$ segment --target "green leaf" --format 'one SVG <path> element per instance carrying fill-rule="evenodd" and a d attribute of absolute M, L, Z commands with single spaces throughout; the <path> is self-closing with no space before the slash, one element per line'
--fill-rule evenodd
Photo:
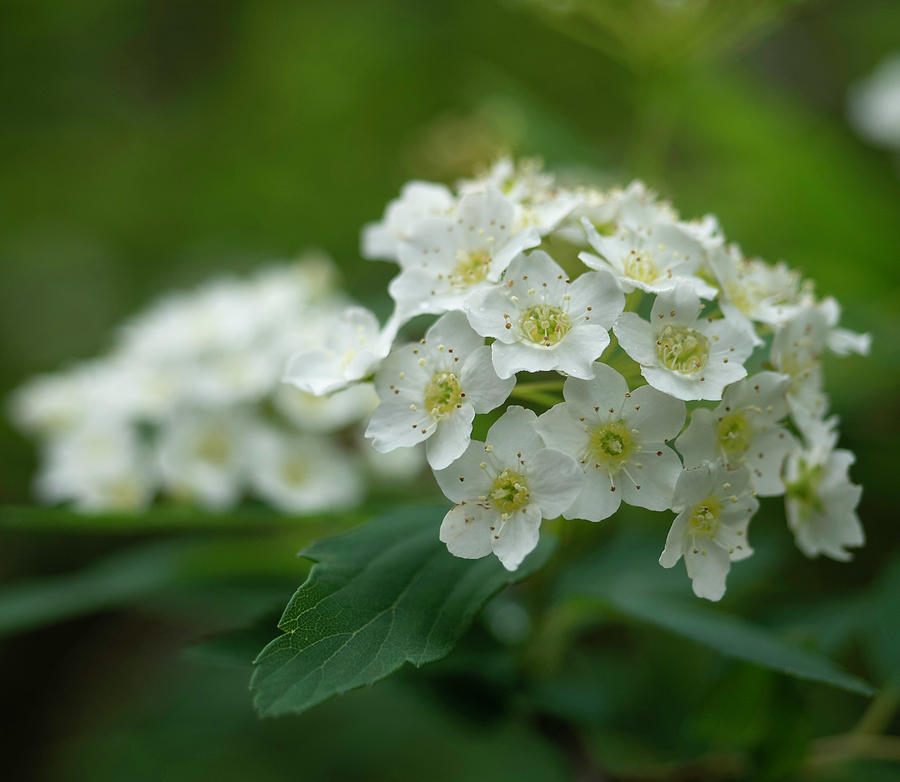
<path fill-rule="evenodd" d="M 259 655 L 251 684 L 257 708 L 264 717 L 302 711 L 338 693 L 378 681 L 408 662 L 417 666 L 445 657 L 488 599 L 507 585 L 521 580 L 543 566 L 553 549 L 553 539 L 545 534 L 539 546 L 515 573 L 507 572 L 493 556 L 474 561 L 453 558 L 438 538 L 438 526 L 447 506 L 406 508 L 376 519 L 341 536 L 314 543 L 301 554 L 316 562 L 309 576 L 290 601 L 278 626 L 286 633 L 270 643 Z"/>
<path fill-rule="evenodd" d="M 775 631 L 726 613 L 720 608 L 690 595 L 690 584 L 681 566 L 671 569 L 660 568 L 657 559 L 661 544 L 641 530 L 633 527 L 622 530 L 599 551 L 568 566 L 557 588 L 557 601 L 564 603 L 586 598 L 599 602 L 600 606 L 640 622 L 650 624 L 709 647 L 722 654 L 800 678 L 817 681 L 865 695 L 873 695 L 874 689 L 867 682 L 843 670 L 826 656 L 814 650 L 796 647 L 781 639 Z M 740 582 L 755 566 L 755 561 L 764 567 L 749 580 L 758 582 L 771 564 L 766 537 L 756 538 L 757 553 L 729 575 L 730 581 Z M 734 591 L 730 582 L 726 599 L 733 599 Z"/>
<path fill-rule="evenodd" d="M 710 647 L 725 655 L 797 677 L 824 683 L 864 695 L 873 695 L 875 689 L 860 678 L 846 672 L 827 658 L 817 652 L 792 646 L 764 628 L 699 603 L 691 604 L 683 600 L 650 592 L 614 590 L 606 596 L 612 606 L 625 615 L 656 626 Z"/>
<path fill-rule="evenodd" d="M 144 596 L 177 578 L 179 557 L 184 544 L 168 541 L 140 546 L 116 554 L 74 573 L 24 581 L 7 586 L 0 593 L 0 636 L 28 630 L 57 621 L 116 606 Z"/>

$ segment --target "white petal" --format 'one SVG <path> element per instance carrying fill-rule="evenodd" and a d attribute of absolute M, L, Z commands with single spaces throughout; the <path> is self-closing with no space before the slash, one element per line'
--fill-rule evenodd
<path fill-rule="evenodd" d="M 586 272 L 576 279 L 569 287 L 571 313 L 580 313 L 591 307 L 589 314 L 591 323 L 602 326 L 608 330 L 613 324 L 624 308 L 624 296 L 611 272 L 605 271 Z"/>
<path fill-rule="evenodd" d="M 666 568 L 671 568 L 681 559 L 685 545 L 685 536 L 690 515 L 690 511 L 684 511 L 675 517 L 668 533 L 664 549 L 659 559 L 659 564 Z"/>
<path fill-rule="evenodd" d="M 701 310 L 701 302 L 690 284 L 679 282 L 672 291 L 659 294 L 654 302 L 651 313 L 651 323 L 655 325 L 659 322 L 689 326 L 693 326 Z"/>
<path fill-rule="evenodd" d="M 654 366 L 658 364 L 655 345 L 656 338 L 650 324 L 633 312 L 626 312 L 619 316 L 614 325 L 613 330 L 621 346 L 629 356 L 643 366 Z"/>
<path fill-rule="evenodd" d="M 726 587 L 726 578 L 730 568 L 730 559 L 727 551 L 710 541 L 702 541 L 698 538 L 696 547 L 688 546 L 684 554 L 685 562 L 688 574 L 692 581 L 693 592 L 699 597 L 714 601 L 720 600 L 724 595 Z"/>
<path fill-rule="evenodd" d="M 460 386 L 466 395 L 467 402 L 479 413 L 487 413 L 499 406 L 507 399 L 516 383 L 515 378 L 500 379 L 493 366 L 490 346 L 481 345 L 464 360 L 460 374 Z"/>
<path fill-rule="evenodd" d="M 872 337 L 869 333 L 858 333 L 842 328 L 835 328 L 829 333 L 828 340 L 828 348 L 835 353 L 839 355 L 844 356 L 854 353 L 866 356 L 870 353 Z"/>
<path fill-rule="evenodd" d="M 486 469 L 480 465 L 487 463 L 488 459 L 483 443 L 472 440 L 460 458 L 444 469 L 434 471 L 434 476 L 445 496 L 452 501 L 458 503 L 468 500 L 472 500 L 488 496 L 492 483 L 492 479 Z"/>
<path fill-rule="evenodd" d="M 430 292 L 435 290 L 433 277 L 427 272 L 419 268 L 411 268 L 404 270 L 389 283 L 388 290 L 390 295 L 396 303 L 398 310 L 404 313 L 407 317 L 427 313 L 438 313 L 448 310 L 443 299 Z"/>
<path fill-rule="evenodd" d="M 683 402 L 648 386 L 642 386 L 631 392 L 623 407 L 623 416 L 629 427 L 639 430 L 641 441 L 659 442 L 673 439 L 681 431 L 685 418 L 685 406 Z"/>
<path fill-rule="evenodd" d="M 570 405 L 566 403 L 560 403 L 549 409 L 538 418 L 535 427 L 548 447 L 577 458 L 587 445 L 589 437 L 586 426 L 575 418 Z"/>
<path fill-rule="evenodd" d="M 620 476 L 622 480 L 617 480 L 617 487 L 621 491 L 623 500 L 631 505 L 658 511 L 671 507 L 676 484 L 682 472 L 682 464 L 676 453 L 661 443 L 655 449 L 647 448 L 627 466 L 628 474 Z M 640 463 L 640 467 L 636 466 L 635 461 Z"/>
<path fill-rule="evenodd" d="M 396 397 L 401 397 L 415 403 L 424 403 L 424 388 L 435 370 L 420 363 L 421 352 L 417 343 L 396 346 L 382 363 L 375 375 L 375 386 L 380 399 L 387 402 Z"/>
<path fill-rule="evenodd" d="M 684 401 L 707 399 L 717 400 L 721 398 L 721 394 L 724 384 L 717 385 L 710 383 L 706 371 L 701 371 L 692 376 L 685 375 L 665 368 L 653 366 L 643 366 L 641 371 L 643 376 L 651 386 L 664 393 Z"/>
<path fill-rule="evenodd" d="M 523 560 L 538 544 L 542 517 L 540 510 L 530 504 L 524 509 L 513 514 L 501 524 L 500 528 L 495 530 L 491 538 L 491 544 L 494 552 L 505 568 L 511 571 L 516 570 Z"/>
<path fill-rule="evenodd" d="M 594 362 L 603 352 L 609 344 L 610 340 L 607 328 L 599 325 L 580 325 L 568 333 L 553 349 L 548 351 L 555 354 L 555 362 L 552 368 L 577 378 L 588 379 L 594 377 Z"/>
<path fill-rule="evenodd" d="M 507 407 L 506 412 L 493 424 L 487 435 L 486 443 L 492 450 L 492 455 L 498 464 L 516 470 L 522 459 L 527 461 L 546 446 L 535 428 L 537 417 L 534 412 L 517 405 Z"/>
<path fill-rule="evenodd" d="M 434 432 L 433 420 L 421 407 L 413 411 L 407 402 L 389 399 L 378 406 L 373 413 L 366 430 L 365 436 L 373 441 L 373 445 L 379 452 L 388 452 L 400 447 L 411 447 L 421 442 Z"/>
<path fill-rule="evenodd" d="M 765 432 L 754 437 L 746 454 L 746 466 L 750 469 L 752 483 L 758 495 L 764 497 L 782 495 L 785 489 L 781 476 L 782 468 L 786 456 L 797 444 L 796 439 L 781 426 L 774 426 Z"/>
<path fill-rule="evenodd" d="M 511 329 L 506 328 L 508 321 L 504 316 L 514 310 L 504 287 L 492 287 L 473 293 L 466 301 L 466 315 L 473 330 L 482 336 L 495 338 L 503 342 L 511 343 L 516 340 Z"/>
<path fill-rule="evenodd" d="M 786 396 L 789 380 L 789 376 L 765 370 L 728 387 L 723 394 L 722 403 L 716 410 L 717 415 L 724 415 L 740 408 L 753 407 L 761 410 L 760 416 L 766 421 L 776 421 L 786 416 L 788 412 Z M 728 406 L 733 410 L 725 410 Z"/>
<path fill-rule="evenodd" d="M 303 391 L 317 395 L 322 395 L 341 388 L 347 385 L 340 359 L 323 347 L 295 353 L 288 361 L 283 378 L 284 382 L 288 383 Z"/>
<path fill-rule="evenodd" d="M 683 471 L 677 481 L 672 505 L 674 509 L 681 509 L 692 510 L 695 506 L 712 492 L 719 471 L 707 464 L 699 467 Z"/>
<path fill-rule="evenodd" d="M 528 462 L 528 480 L 533 504 L 539 506 L 544 518 L 554 518 L 562 514 L 572 503 L 580 491 L 584 476 L 582 471 L 573 458 L 561 452 L 550 449 L 543 449 L 534 455 Z"/>
<path fill-rule="evenodd" d="M 464 453 L 470 441 L 472 425 L 475 413 L 473 407 L 469 404 L 464 404 L 461 408 L 454 410 L 445 418 L 439 421 L 436 429 L 426 444 L 426 453 L 429 464 L 434 470 L 440 470 L 447 467 Z"/>
<path fill-rule="evenodd" d="M 566 519 L 582 519 L 595 522 L 608 518 L 618 510 L 622 500 L 620 491 L 611 491 L 611 485 L 607 475 L 591 467 L 584 475 L 581 490 L 571 505 L 563 514 Z"/>
<path fill-rule="evenodd" d="M 488 555 L 492 552 L 490 525 L 497 517 L 496 512 L 477 502 L 462 502 L 451 509 L 445 516 L 441 525 L 439 536 L 441 542 L 445 543 L 450 553 L 460 558 L 477 559 Z"/>
<path fill-rule="evenodd" d="M 699 408 L 692 411 L 689 425 L 678 437 L 676 447 L 683 457 L 685 468 L 698 467 L 706 462 L 714 462 L 718 457 L 717 427 L 713 411 L 703 408 Z"/>
<path fill-rule="evenodd" d="M 618 412 L 622 409 L 628 387 L 623 375 L 602 362 L 594 365 L 594 375 L 592 379 L 568 378 L 563 386 L 563 395 L 575 415 L 587 418 L 596 417 L 595 406 L 602 411 L 614 410 Z"/>
<path fill-rule="evenodd" d="M 498 340 L 492 344 L 492 362 L 497 375 L 502 378 L 509 378 L 521 371 L 531 372 L 548 371 L 555 369 L 558 364 L 558 358 L 554 350 L 539 346 L 520 343 L 506 344 Z"/>
<path fill-rule="evenodd" d="M 425 340 L 428 345 L 444 345 L 445 349 L 452 349 L 456 355 L 463 359 L 479 347 L 484 346 L 484 339 L 473 331 L 464 313 L 457 311 L 446 313 L 440 318 L 425 332 Z"/>

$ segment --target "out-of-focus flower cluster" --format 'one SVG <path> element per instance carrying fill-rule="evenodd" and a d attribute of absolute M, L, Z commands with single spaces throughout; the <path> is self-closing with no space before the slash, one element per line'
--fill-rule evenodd
<path fill-rule="evenodd" d="M 58 373 L 37 377 L 16 391 L 11 400 L 12 420 L 41 443 L 41 464 L 35 487 L 40 500 L 49 503 L 65 502 L 90 511 L 140 509 L 159 496 L 212 509 L 227 509 L 249 495 L 288 512 L 308 513 L 357 505 L 363 500 L 368 482 L 409 480 L 422 470 L 421 452 L 398 453 L 398 459 L 376 460 L 362 436 L 362 423 L 378 403 L 372 384 L 359 384 L 323 399 L 280 383 L 287 357 L 300 344 L 322 344 L 354 305 L 336 287 L 336 270 L 328 258 L 312 254 L 296 262 L 274 265 L 248 278 L 222 277 L 193 291 L 166 296 L 120 328 L 108 354 Z"/>
<path fill-rule="evenodd" d="M 874 144 L 900 152 L 900 52 L 895 52 L 878 65 L 876 69 L 865 78 L 852 86 L 848 95 L 848 112 L 851 123 L 860 134 Z"/>
<path fill-rule="evenodd" d="M 455 187 L 412 181 L 362 235 L 363 255 L 396 263 L 400 271 L 388 286 L 396 311 L 384 327 L 363 310 L 350 310 L 326 341 L 292 356 L 285 379 L 301 390 L 319 394 L 339 393 L 373 377 L 379 400 L 366 433 L 381 454 L 425 444 L 428 461 L 443 492 L 453 504 L 439 532 L 452 554 L 471 559 L 493 554 L 513 570 L 537 544 L 542 520 L 560 517 L 600 521 L 614 515 L 621 503 L 676 513 L 659 561 L 668 568 L 683 558 L 697 596 L 721 599 L 731 562 L 751 556 L 747 527 L 763 496 L 784 496 L 788 524 L 804 554 L 847 559 L 849 548 L 863 544 L 863 532 L 855 510 L 862 490 L 847 477 L 853 454 L 837 448 L 836 418 L 829 418 L 822 364 L 826 353 L 868 352 L 869 338 L 838 327 L 840 310 L 835 299 L 816 297 L 812 284 L 787 266 L 749 257 L 726 238 L 714 216 L 688 221 L 639 182 L 613 190 L 562 186 L 535 164 L 502 160 L 480 177 Z M 437 316 L 419 341 L 397 339 L 399 326 L 422 314 Z M 476 415 L 492 423 L 484 441 L 470 439 Z"/>

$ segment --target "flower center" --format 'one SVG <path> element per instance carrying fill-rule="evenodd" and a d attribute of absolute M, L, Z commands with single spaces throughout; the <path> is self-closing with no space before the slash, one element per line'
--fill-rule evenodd
<path fill-rule="evenodd" d="M 548 346 L 558 343 L 572 328 L 571 320 L 566 312 L 561 308 L 547 304 L 541 304 L 528 308 L 523 314 L 520 325 L 524 336 L 533 343 Z"/>
<path fill-rule="evenodd" d="M 809 465 L 802 459 L 799 463 L 799 473 L 797 478 L 793 481 L 785 483 L 786 489 L 786 497 L 794 500 L 803 506 L 807 514 L 814 512 L 823 512 L 822 501 L 817 492 L 818 486 L 822 478 L 822 466 L 817 464 Z"/>
<path fill-rule="evenodd" d="M 195 442 L 194 453 L 199 460 L 214 465 L 223 465 L 227 463 L 230 455 L 230 445 L 226 437 L 216 432 L 208 432 L 203 435 Z"/>
<path fill-rule="evenodd" d="M 510 514 L 520 510 L 529 504 L 530 495 L 526 481 L 522 475 L 512 470 L 507 468 L 496 476 L 489 496 L 495 507 L 503 514 Z"/>
<path fill-rule="evenodd" d="M 589 438 L 588 454 L 597 468 L 603 467 L 611 474 L 618 473 L 628 461 L 634 449 L 634 437 L 623 421 L 619 420 L 602 423 L 595 427 Z"/>
<path fill-rule="evenodd" d="M 306 480 L 307 474 L 307 470 L 305 462 L 298 458 L 292 458 L 283 463 L 281 471 L 282 477 L 285 483 L 291 486 L 299 486 Z"/>
<path fill-rule="evenodd" d="M 719 525 L 720 505 L 718 500 L 712 496 L 708 496 L 705 500 L 696 506 L 692 512 L 689 523 L 690 525 L 690 530 L 693 535 L 700 535 L 710 537 L 714 536 L 718 529 Z"/>
<path fill-rule="evenodd" d="M 720 419 L 717 426 L 717 433 L 720 446 L 727 454 L 742 454 L 748 449 L 754 434 L 753 429 L 744 413 L 734 413 Z"/>
<path fill-rule="evenodd" d="M 428 382 L 425 387 L 425 410 L 434 418 L 441 418 L 446 416 L 456 408 L 462 398 L 458 378 L 451 372 L 442 371 L 435 374 Z"/>
<path fill-rule="evenodd" d="M 456 286 L 467 287 L 484 280 L 488 271 L 491 259 L 489 253 L 482 251 L 469 251 L 459 250 L 457 254 L 457 262 L 451 274 L 451 282 Z"/>
<path fill-rule="evenodd" d="M 115 481 L 107 487 L 107 498 L 112 506 L 116 508 L 133 508 L 139 505 L 142 497 L 140 485 L 136 481 L 125 478 Z"/>
<path fill-rule="evenodd" d="M 748 316 L 751 312 L 755 304 L 761 297 L 759 292 L 746 283 L 728 283 L 724 286 L 729 301 L 740 311 Z"/>
<path fill-rule="evenodd" d="M 625 273 L 628 277 L 642 282 L 649 283 L 655 280 L 658 276 L 658 270 L 651 257 L 648 253 L 640 254 L 632 250 L 625 258 L 623 264 Z"/>
<path fill-rule="evenodd" d="M 657 337 L 657 356 L 666 368 L 685 374 L 691 374 L 701 369 L 707 363 L 709 356 L 709 341 L 707 337 L 695 329 L 683 326 L 667 325 L 659 333 Z"/>

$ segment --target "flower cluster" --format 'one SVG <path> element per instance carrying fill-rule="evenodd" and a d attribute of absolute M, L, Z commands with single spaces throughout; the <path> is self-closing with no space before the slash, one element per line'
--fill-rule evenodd
<path fill-rule="evenodd" d="M 95 511 L 145 508 L 159 492 L 175 500 L 215 509 L 231 508 L 249 493 L 283 511 L 306 513 L 356 505 L 364 499 L 367 471 L 384 480 L 410 479 L 421 471 L 421 451 L 399 453 L 395 459 L 376 460 L 362 436 L 362 423 L 378 403 L 372 384 L 361 383 L 325 398 L 280 383 L 286 361 L 298 340 L 323 346 L 334 333 L 346 333 L 357 317 L 364 327 L 369 317 L 337 290 L 334 265 L 324 257 L 313 255 L 299 261 L 265 268 L 249 279 L 220 278 L 194 291 L 164 298 L 120 328 L 109 354 L 59 373 L 36 378 L 14 393 L 10 413 L 20 428 L 39 439 L 43 454 L 35 491 L 44 502 L 68 502 L 81 509 Z"/>
<path fill-rule="evenodd" d="M 835 419 L 828 419 L 822 360 L 826 351 L 867 353 L 870 339 L 838 327 L 839 309 L 833 298 L 817 299 L 811 284 L 786 266 L 749 257 L 725 238 L 714 216 L 688 222 L 640 183 L 613 190 L 563 186 L 534 164 L 502 160 L 478 179 L 460 182 L 455 189 L 426 182 L 410 182 L 377 222 L 364 228 L 361 250 L 366 257 L 394 262 L 400 270 L 389 285 L 395 312 L 383 329 L 364 311 L 356 311 L 328 336 L 329 343 L 292 356 L 285 379 L 303 392 L 334 393 L 373 375 L 379 401 L 365 433 L 382 454 L 424 443 L 437 483 L 454 506 L 446 515 L 439 536 L 453 554 L 471 559 L 494 553 L 507 568 L 514 570 L 537 544 L 542 520 L 559 517 L 600 521 L 613 515 L 621 503 L 676 514 L 659 561 L 670 568 L 683 558 L 697 596 L 721 599 L 731 562 L 751 555 L 747 529 L 761 496 L 784 496 L 789 524 L 803 553 L 847 559 L 847 548 L 863 544 L 863 533 L 855 511 L 861 490 L 848 480 L 852 454 L 836 449 Z M 419 341 L 397 337 L 409 320 L 424 313 L 437 317 Z M 484 440 L 472 439 L 473 423 L 480 432 L 490 425 Z"/>
<path fill-rule="evenodd" d="M 852 86 L 848 94 L 847 107 L 850 122 L 860 135 L 875 145 L 896 151 L 900 150 L 900 52 L 894 52 L 883 60 L 874 71 Z"/>

